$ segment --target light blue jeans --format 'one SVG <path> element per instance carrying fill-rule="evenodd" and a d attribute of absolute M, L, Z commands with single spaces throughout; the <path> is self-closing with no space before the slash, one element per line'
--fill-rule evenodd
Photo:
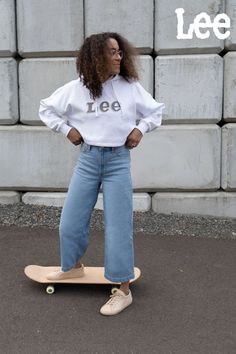
<path fill-rule="evenodd" d="M 63 271 L 67 271 L 74 267 L 84 254 L 89 244 L 89 227 L 92 212 L 96 203 L 100 187 L 102 185 L 104 209 L 105 243 L 104 256 L 104 265 L 105 271 L 104 275 L 108 280 L 118 282 L 124 282 L 134 278 L 134 258 L 133 235 L 133 216 L 132 193 L 132 185 L 130 169 L 130 151 L 125 145 L 117 147 L 101 147 L 81 143 L 80 155 L 71 179 L 67 195 L 62 211 L 59 230 L 60 238 L 61 260 L 61 266 Z"/>

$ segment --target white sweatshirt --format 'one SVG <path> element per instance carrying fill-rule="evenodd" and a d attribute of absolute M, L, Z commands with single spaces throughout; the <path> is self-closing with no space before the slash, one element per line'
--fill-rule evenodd
<path fill-rule="evenodd" d="M 143 134 L 152 130 L 161 125 L 162 117 L 162 111 L 166 106 L 162 103 L 158 103 L 141 85 L 138 81 L 127 82 L 121 75 L 116 75 L 103 83 L 102 95 L 94 101 L 91 97 L 89 91 L 84 85 L 80 78 L 71 81 L 59 88 L 48 97 L 40 101 L 39 116 L 42 121 L 51 129 L 56 132 L 60 132 L 67 136 L 72 127 L 76 128 L 80 133 L 85 143 L 98 146 L 120 146 L 125 144 L 127 137 L 134 128 L 138 128 Z M 140 122 L 136 125 L 137 113 L 140 117 Z"/>

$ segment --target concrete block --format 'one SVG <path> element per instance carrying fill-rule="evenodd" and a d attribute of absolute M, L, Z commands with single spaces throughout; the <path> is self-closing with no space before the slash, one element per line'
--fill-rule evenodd
<path fill-rule="evenodd" d="M 134 193 L 133 196 L 133 209 L 134 211 L 138 211 L 145 212 L 150 210 L 151 208 L 151 196 L 147 193 Z"/>
<path fill-rule="evenodd" d="M 76 70 L 75 58 L 42 58 L 40 59 L 25 59 L 20 62 L 19 67 L 19 78 L 20 88 L 19 92 L 20 102 L 20 119 L 22 123 L 33 125 L 43 125 L 43 124 L 38 115 L 39 105 L 40 100 L 52 94 L 57 88 L 78 77 Z"/>
<path fill-rule="evenodd" d="M 22 197 L 22 202 L 26 204 L 36 205 L 40 205 L 58 207 L 62 207 L 64 203 L 67 193 L 59 192 L 26 192 Z"/>
<path fill-rule="evenodd" d="M 140 82 L 145 89 L 152 95 L 153 95 L 153 77 L 154 71 L 153 67 L 154 63 L 152 57 L 148 55 L 140 55 L 138 58 L 138 70 L 140 77 Z"/>
<path fill-rule="evenodd" d="M 225 190 L 227 191 L 236 190 L 236 124 L 229 123 L 229 124 L 224 125 L 222 128 L 222 160 L 221 181 L 221 187 Z"/>
<path fill-rule="evenodd" d="M 11 56 L 15 55 L 16 51 L 16 47 L 15 16 L 15 1 L 13 0 L 1 0 L 0 3 L 0 57 Z"/>
<path fill-rule="evenodd" d="M 228 122 L 236 122 L 236 53 L 234 52 L 228 52 L 224 57 L 224 120 Z"/>
<path fill-rule="evenodd" d="M 225 41 L 225 49 L 228 50 L 236 50 L 236 4 L 235 0 L 225 0 L 225 11 L 228 16 L 229 16 L 230 20 L 230 35 Z"/>
<path fill-rule="evenodd" d="M 94 33 L 105 32 L 118 32 L 130 41 L 134 45 L 139 48 L 140 53 L 150 53 L 153 48 L 153 14 L 154 10 L 153 5 L 153 0 L 128 0 L 130 1 L 122 0 L 117 1 L 97 0 L 86 0 L 85 5 L 85 35 L 86 37 Z"/>
<path fill-rule="evenodd" d="M 67 193 L 59 192 L 28 192 L 23 195 L 22 200 L 25 204 L 41 205 L 58 207 L 62 207 L 64 203 Z M 146 211 L 150 210 L 151 206 L 151 198 L 149 194 L 145 193 L 133 193 L 133 207 L 134 211 Z M 95 209 L 103 210 L 103 194 L 99 192 L 97 203 L 96 201 Z M 0 193 L 0 204 L 1 202 L 1 191 Z"/>
<path fill-rule="evenodd" d="M 79 152 L 79 148 L 70 143 L 68 139 L 61 134 L 52 132 L 46 127 L 31 127 L 21 125 L 0 127 L 0 139 L 1 143 L 0 156 L 0 164 L 1 168 L 0 179 L 0 188 L 19 190 L 44 190 L 48 191 L 53 190 L 57 191 L 67 189 L 72 172 L 74 166 L 78 157 Z"/>
<path fill-rule="evenodd" d="M 103 210 L 103 194 L 101 193 L 99 193 L 97 201 L 94 208 L 98 210 Z"/>
<path fill-rule="evenodd" d="M 18 111 L 18 91 L 17 68 L 17 64 L 14 59 L 6 58 L 2 58 L 0 61 L 0 76 L 1 80 L 0 81 L 0 124 L 15 124 L 18 120 L 19 116 Z"/>
<path fill-rule="evenodd" d="M 221 130 L 217 125 L 173 125 L 169 126 L 163 126 L 150 133 L 145 134 L 139 146 L 131 151 L 133 188 L 135 192 L 166 190 L 216 190 L 220 188 Z M 31 127 L 20 125 L 16 126 L 0 127 L 0 138 L 1 144 L 0 157 L 1 172 L 0 177 L 0 187 L 10 190 L 41 191 L 66 191 L 76 162 L 79 156 L 79 148 L 71 144 L 68 139 L 61 134 L 52 132 L 46 127 Z"/>
<path fill-rule="evenodd" d="M 157 193 L 152 197 L 152 207 L 155 212 L 165 214 L 170 214 L 174 213 L 181 214 L 186 214 L 210 216 L 221 217 L 236 217 L 236 193 L 216 192 L 208 193 L 210 192 L 200 193 L 191 193 L 187 192 L 183 193 L 168 193 L 163 192 Z"/>
<path fill-rule="evenodd" d="M 153 131 L 144 135 L 138 147 L 132 150 L 132 165 L 133 187 L 136 191 L 154 191 L 163 190 L 168 191 L 173 190 L 177 191 L 182 190 L 192 190 L 196 191 L 207 190 L 217 190 L 220 186 L 221 139 L 221 129 L 216 125 L 196 125 L 176 125 L 162 126 Z"/>
<path fill-rule="evenodd" d="M 64 56 L 74 55 L 74 54 L 79 48 L 83 41 L 83 0 L 27 0 L 22 0 L 17 2 L 18 42 L 18 46 L 19 52 L 22 57 Z"/>
<path fill-rule="evenodd" d="M 20 202 L 20 193 L 13 191 L 0 191 L 0 204 L 14 204 Z"/>
<path fill-rule="evenodd" d="M 222 117 L 223 75 L 223 60 L 220 56 L 203 54 L 204 55 L 189 55 L 167 56 L 158 56 L 155 60 L 155 95 L 156 99 L 166 104 L 166 110 L 163 118 L 163 122 L 170 123 L 215 123 L 220 121 Z"/>
<path fill-rule="evenodd" d="M 210 29 L 210 37 L 204 40 L 199 38 L 198 39 L 194 33 L 192 39 L 177 39 L 177 16 L 175 12 L 176 8 L 185 8 L 184 18 L 183 33 L 187 34 L 190 25 L 198 14 L 205 11 L 210 17 L 212 21 L 217 14 L 224 12 L 224 0 L 200 0 L 196 1 L 182 0 L 173 0 L 169 1 L 161 0 L 155 0 L 155 52 L 159 54 L 196 54 L 200 53 L 204 54 L 217 53 L 221 52 L 224 47 L 224 40 L 219 40 L 215 35 L 212 29 Z M 200 32 L 205 33 L 203 29 Z"/>
<path fill-rule="evenodd" d="M 149 194 L 147 193 L 133 193 L 133 211 L 145 212 L 151 209 L 151 198 Z M 96 205 L 95 204 L 95 209 L 98 209 L 103 210 L 103 194 L 101 193 L 99 193 L 98 199 Z"/>

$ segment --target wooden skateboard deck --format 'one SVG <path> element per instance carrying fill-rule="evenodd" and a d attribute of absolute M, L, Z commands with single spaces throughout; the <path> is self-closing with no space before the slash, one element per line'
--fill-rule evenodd
<path fill-rule="evenodd" d="M 48 280 L 46 277 L 47 274 L 51 272 L 60 270 L 60 266 L 54 267 L 56 266 L 49 266 L 27 265 L 24 270 L 25 275 L 32 280 L 41 283 L 48 284 L 46 289 L 47 293 L 51 294 L 54 292 L 54 288 L 53 284 L 58 283 L 82 284 L 120 284 L 120 282 L 114 282 L 110 281 L 104 277 L 104 267 L 84 267 L 85 276 L 79 278 L 75 278 L 60 280 Z M 132 283 L 137 280 L 141 276 L 141 272 L 139 268 L 135 267 L 134 269 L 135 277 L 129 281 Z"/>

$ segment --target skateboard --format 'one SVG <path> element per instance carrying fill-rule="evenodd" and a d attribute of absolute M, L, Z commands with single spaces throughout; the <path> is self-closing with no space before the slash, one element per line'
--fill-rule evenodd
<path fill-rule="evenodd" d="M 54 271 L 59 271 L 61 267 L 49 266 L 27 265 L 24 270 L 25 275 L 30 279 L 39 283 L 47 284 L 46 290 L 47 294 L 54 294 L 55 290 L 54 284 L 58 283 L 79 284 L 120 284 L 120 282 L 114 282 L 110 281 L 104 277 L 104 267 L 84 267 L 85 274 L 83 277 L 60 280 L 48 280 L 46 277 L 47 274 Z M 140 269 L 134 266 L 135 277 L 130 280 L 130 283 L 134 282 L 140 277 L 141 273 Z M 112 288 L 112 292 L 116 288 Z"/>

